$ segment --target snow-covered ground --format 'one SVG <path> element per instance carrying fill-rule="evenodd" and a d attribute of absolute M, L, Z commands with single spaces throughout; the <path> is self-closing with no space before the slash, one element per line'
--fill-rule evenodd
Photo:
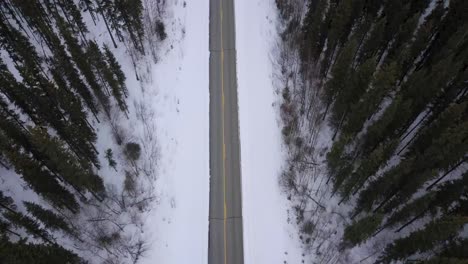
<path fill-rule="evenodd" d="M 245 263 L 250 264 L 273 263 L 302 263 L 302 252 L 296 228 L 293 224 L 294 220 L 288 219 L 288 205 L 286 197 L 282 194 L 279 185 L 279 178 L 285 158 L 285 150 L 282 145 L 281 128 L 278 118 L 278 104 L 279 96 L 276 91 L 278 82 L 275 77 L 275 58 L 279 57 L 276 53 L 279 35 L 276 29 L 278 21 L 274 0 L 257 0 L 253 1 L 235 1 L 237 64 L 242 168 L 244 248 Z"/>
<path fill-rule="evenodd" d="M 208 230 L 209 178 L 209 114 L 208 69 L 209 63 L 208 36 L 208 1 L 189 1 L 185 2 L 174 0 L 167 4 L 170 18 L 167 31 L 171 48 L 152 69 L 152 85 L 157 93 L 154 103 L 156 114 L 155 119 L 157 126 L 155 133 L 159 138 L 160 159 L 157 185 L 158 204 L 145 221 L 150 241 L 150 249 L 140 263 L 162 263 L 166 264 L 199 263 L 207 263 Z"/>
<path fill-rule="evenodd" d="M 157 88 L 156 119 L 160 148 L 160 170 L 157 184 L 159 204 L 146 221 L 153 244 L 141 263 L 207 263 L 209 184 L 209 118 L 208 68 L 209 64 L 208 37 L 209 2 L 188 2 L 185 8 L 183 3 L 176 3 L 171 9 L 174 23 L 169 26 L 168 35 L 177 36 L 177 31 L 182 29 L 185 33 L 180 43 L 175 42 L 172 48 L 153 69 L 153 82 Z M 241 144 L 245 263 L 301 263 L 302 253 L 294 226 L 288 223 L 288 204 L 279 187 L 278 180 L 284 158 L 276 101 L 278 97 L 275 93 L 272 53 L 277 42 L 275 1 L 236 1 L 236 34 L 239 105 Z"/>

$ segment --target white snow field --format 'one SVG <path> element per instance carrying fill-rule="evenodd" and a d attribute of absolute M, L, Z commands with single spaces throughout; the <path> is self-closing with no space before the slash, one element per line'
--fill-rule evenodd
<path fill-rule="evenodd" d="M 165 21 L 172 21 L 167 30 L 169 39 L 176 39 L 182 34 L 180 41 L 170 41 L 171 48 L 152 69 L 152 83 L 158 93 L 154 104 L 156 112 L 155 121 L 158 127 L 154 132 L 159 138 L 158 142 L 160 155 L 158 179 L 156 185 L 159 203 L 145 221 L 151 242 L 150 249 L 141 263 L 145 264 L 162 263 L 166 264 L 207 263 L 208 231 L 209 175 L 209 101 L 208 68 L 209 64 L 208 35 L 208 1 L 180 1 L 174 0 L 167 4 L 171 19 Z"/>
<path fill-rule="evenodd" d="M 302 263 L 302 252 L 296 228 L 288 218 L 288 205 L 286 197 L 282 194 L 279 185 L 279 177 L 285 157 L 285 150 L 282 146 L 282 142 L 277 103 L 279 97 L 276 93 L 274 58 L 279 57 L 274 55 L 278 40 L 276 9 L 274 0 L 258 0 L 252 1 L 235 1 L 236 23 L 236 39 L 240 129 L 241 145 L 244 245 L 244 256 L 246 264 L 280 263 Z"/>

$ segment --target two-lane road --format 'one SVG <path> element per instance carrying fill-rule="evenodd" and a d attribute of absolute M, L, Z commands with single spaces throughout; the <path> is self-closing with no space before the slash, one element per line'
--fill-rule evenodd
<path fill-rule="evenodd" d="M 209 81 L 210 101 L 210 193 L 208 263 L 213 264 L 243 264 L 243 240 L 242 217 L 241 185 L 240 152 L 237 91 L 235 36 L 234 7 L 234 0 L 210 0 L 210 31 L 209 38 L 210 60 Z"/>

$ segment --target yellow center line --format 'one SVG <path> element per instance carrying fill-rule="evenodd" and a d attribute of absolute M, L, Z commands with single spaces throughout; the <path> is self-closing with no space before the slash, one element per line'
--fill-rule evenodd
<path fill-rule="evenodd" d="M 223 182 L 224 216 L 223 220 L 224 224 L 224 263 L 227 264 L 227 236 L 226 223 L 227 215 L 226 192 L 226 165 L 225 167 L 226 159 L 226 151 L 225 140 L 224 121 L 225 105 L 224 90 L 224 63 L 223 30 L 223 0 L 220 0 L 220 43 L 221 47 L 220 48 L 221 70 L 221 89 L 222 109 L 221 113 L 222 127 L 223 161 Z"/>

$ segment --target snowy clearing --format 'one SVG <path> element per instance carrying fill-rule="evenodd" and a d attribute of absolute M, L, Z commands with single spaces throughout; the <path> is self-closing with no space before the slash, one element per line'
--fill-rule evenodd
<path fill-rule="evenodd" d="M 146 220 L 152 241 L 151 249 L 141 263 L 207 263 L 209 175 L 208 103 L 208 2 L 201 3 L 173 1 L 170 13 L 172 24 L 168 24 L 168 35 L 171 48 L 152 69 L 153 85 L 158 94 L 155 103 L 157 128 L 155 134 L 159 136 L 161 158 L 159 166 L 160 170 L 157 189 L 159 203 Z M 180 43 L 174 39 L 182 38 Z"/>
<path fill-rule="evenodd" d="M 242 174 L 244 245 L 245 263 L 279 263 L 279 261 L 286 263 L 300 263 L 302 259 L 302 252 L 296 230 L 288 216 L 288 205 L 286 197 L 282 194 L 278 183 L 285 157 L 284 148 L 281 143 L 281 128 L 278 118 L 278 98 L 275 75 L 275 62 L 271 59 L 279 56 L 273 54 L 278 42 L 276 9 L 274 1 L 236 1 L 236 34 L 238 81 Z"/>

